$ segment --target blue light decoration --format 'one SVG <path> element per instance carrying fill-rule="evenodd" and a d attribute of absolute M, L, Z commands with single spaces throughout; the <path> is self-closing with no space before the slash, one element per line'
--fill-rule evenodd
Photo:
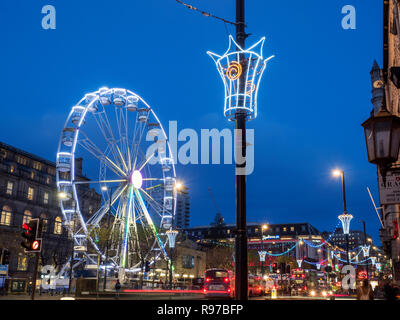
<path fill-rule="evenodd" d="M 364 254 L 364 257 L 368 257 L 369 256 L 370 246 L 371 245 L 364 245 L 366 246 L 361 246 L 362 249 Z"/>
<path fill-rule="evenodd" d="M 328 243 L 333 235 L 334 235 L 336 230 L 340 224 L 342 222 L 338 222 L 334 229 L 334 231 L 330 234 L 328 238 L 321 242 L 320 244 L 316 245 L 310 242 L 305 239 L 303 239 L 306 244 L 311 247 L 315 248 L 319 248 L 327 244 L 329 244 Z"/>
<path fill-rule="evenodd" d="M 274 254 L 272 253 L 266 252 L 267 255 L 272 256 L 280 256 L 284 255 L 288 253 L 297 247 L 300 241 L 297 241 L 292 247 L 287 250 L 283 252 L 278 254 Z"/>
<path fill-rule="evenodd" d="M 229 39 L 229 46 L 227 51 L 221 56 L 209 51 L 207 52 L 215 62 L 220 75 L 223 81 L 225 89 L 225 93 L 224 114 L 229 120 L 233 121 L 235 117 L 235 112 L 239 110 L 244 111 L 247 116 L 247 120 L 251 120 L 257 118 L 257 97 L 261 78 L 269 60 L 275 56 L 264 59 L 262 51 L 265 37 L 262 38 L 256 43 L 248 49 L 241 48 L 230 34 Z M 245 78 L 245 84 L 241 83 Z"/>
<path fill-rule="evenodd" d="M 265 262 L 265 260 L 267 252 L 265 251 L 258 251 L 260 262 Z"/>

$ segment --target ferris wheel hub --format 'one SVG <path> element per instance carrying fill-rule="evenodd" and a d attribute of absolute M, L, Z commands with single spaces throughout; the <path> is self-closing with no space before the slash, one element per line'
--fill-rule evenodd
<path fill-rule="evenodd" d="M 129 177 L 129 182 L 134 188 L 139 189 L 141 188 L 143 181 L 142 175 L 139 170 L 136 170 L 132 171 Z"/>

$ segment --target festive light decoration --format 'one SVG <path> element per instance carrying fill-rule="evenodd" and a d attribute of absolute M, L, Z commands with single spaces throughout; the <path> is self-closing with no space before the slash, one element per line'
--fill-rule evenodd
<path fill-rule="evenodd" d="M 349 234 L 350 224 L 350 223 L 353 218 L 352 214 L 344 213 L 340 215 L 338 217 L 342 224 L 343 230 L 343 234 Z"/>
<path fill-rule="evenodd" d="M 265 251 L 258 251 L 259 256 L 260 260 L 260 262 L 265 262 L 265 260 L 267 252 Z"/>
<path fill-rule="evenodd" d="M 364 245 L 366 246 L 361 246 L 361 247 L 363 251 L 364 257 L 368 257 L 369 256 L 370 246 L 371 245 Z"/>
<path fill-rule="evenodd" d="M 168 239 L 170 248 L 174 248 L 175 246 L 175 241 L 178 234 L 178 231 L 176 230 L 172 230 L 172 227 L 170 230 L 166 231 L 166 232 Z"/>
<path fill-rule="evenodd" d="M 368 258 L 370 259 L 373 265 L 375 265 L 376 261 L 376 257 L 372 257 Z"/>
<path fill-rule="evenodd" d="M 303 260 L 302 259 L 298 259 L 297 262 L 299 268 L 301 268 L 301 267 Z"/>
<path fill-rule="evenodd" d="M 316 263 L 316 266 L 319 271 L 321 267 L 321 264 L 320 263 Z"/>
<path fill-rule="evenodd" d="M 248 121 L 257 117 L 257 98 L 260 81 L 268 60 L 273 59 L 274 55 L 264 60 L 262 52 L 265 37 L 262 38 L 250 48 L 246 49 L 241 48 L 230 34 L 229 39 L 229 46 L 227 51 L 221 56 L 209 51 L 207 52 L 215 62 L 220 75 L 223 81 L 225 89 L 224 115 L 233 121 L 236 110 L 241 110 L 246 113 Z"/>

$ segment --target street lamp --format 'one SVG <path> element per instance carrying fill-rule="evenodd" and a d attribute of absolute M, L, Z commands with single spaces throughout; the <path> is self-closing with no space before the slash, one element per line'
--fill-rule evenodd
<path fill-rule="evenodd" d="M 69 277 L 68 294 L 71 294 L 72 281 L 73 275 L 73 264 L 75 239 L 74 238 L 76 219 L 76 202 L 73 200 L 74 209 L 73 214 L 73 220 L 72 218 L 73 223 L 71 231 L 72 235 L 71 255 L 70 258 L 70 273 Z M 58 198 L 61 200 L 71 200 L 71 198 L 69 194 L 63 191 L 57 193 Z"/>
<path fill-rule="evenodd" d="M 352 215 L 347 213 L 346 197 L 345 188 L 345 180 L 344 171 L 342 170 L 337 169 L 332 172 L 332 174 L 336 177 L 340 176 L 342 181 L 342 185 L 343 205 L 343 213 L 340 215 L 338 217 L 342 224 L 343 233 L 346 237 L 346 248 L 347 264 L 350 264 L 349 251 L 349 237 L 350 223 L 353 217 Z"/>
<path fill-rule="evenodd" d="M 175 243 L 178 232 L 177 230 L 173 230 L 172 227 L 166 232 L 168 239 L 170 251 L 170 259 L 169 278 L 169 285 L 171 291 L 172 289 L 172 274 L 173 250 L 175 247 Z"/>
<path fill-rule="evenodd" d="M 368 159 L 369 162 L 377 165 L 382 176 L 384 186 L 386 183 L 386 173 L 389 166 L 398 160 L 398 156 L 400 144 L 400 117 L 392 114 L 387 110 L 385 100 L 380 109 L 375 116 L 372 111 L 369 119 L 362 123 L 364 130 L 367 149 Z"/>
<path fill-rule="evenodd" d="M 107 234 L 106 244 L 105 252 L 104 271 L 103 291 L 107 290 L 106 289 L 107 273 L 108 249 L 109 245 L 109 234 Z M 109 193 L 109 205 L 108 209 L 107 226 L 107 233 L 110 231 L 110 218 L 111 214 L 112 198 L 112 188 L 110 188 Z M 102 186 L 101 189 L 102 191 L 106 191 L 108 190 L 107 186 Z"/>
<path fill-rule="evenodd" d="M 263 233 L 264 231 L 268 229 L 268 225 L 267 224 L 263 224 L 261 227 L 261 251 L 258 251 L 261 264 L 261 269 L 262 279 L 264 276 L 264 264 L 266 255 L 266 251 L 264 251 Z"/>
<path fill-rule="evenodd" d="M 368 257 L 369 255 L 369 251 L 370 247 L 371 246 L 367 245 L 366 226 L 366 224 L 364 220 L 360 220 L 360 221 L 363 225 L 364 241 L 364 246 L 362 246 L 362 250 L 363 250 L 364 257 Z M 366 265 L 366 269 L 367 281 L 369 278 L 369 262 L 367 258 Z"/>

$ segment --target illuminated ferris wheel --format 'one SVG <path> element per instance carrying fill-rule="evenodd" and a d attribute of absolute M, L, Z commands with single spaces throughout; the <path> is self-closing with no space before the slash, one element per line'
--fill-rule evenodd
<path fill-rule="evenodd" d="M 109 265 L 123 273 L 127 271 L 138 271 L 143 261 L 148 261 L 152 264 L 156 259 L 168 259 L 165 247 L 168 238 L 165 232 L 172 227 L 176 199 L 174 162 L 166 134 L 158 118 L 152 109 L 141 97 L 129 90 L 102 88 L 95 92 L 87 94 L 73 107 L 65 123 L 58 146 L 57 159 L 57 184 L 65 227 L 74 240 L 76 255 L 80 254 L 74 266 L 84 262 L 88 264 L 96 264 L 98 255 Z M 93 189 L 102 198 L 99 207 L 91 212 L 86 209 L 85 193 Z M 76 163 L 79 158 L 85 159 L 88 178 L 84 177 Z"/>

